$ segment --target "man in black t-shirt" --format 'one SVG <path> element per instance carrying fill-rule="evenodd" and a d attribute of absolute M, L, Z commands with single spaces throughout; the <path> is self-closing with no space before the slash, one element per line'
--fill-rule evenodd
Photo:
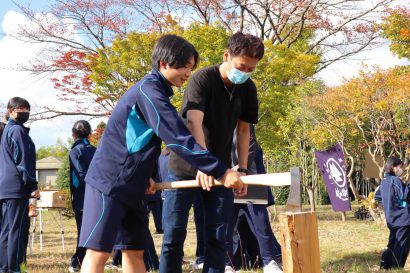
<path fill-rule="evenodd" d="M 249 144 L 249 123 L 258 123 L 258 105 L 256 88 L 250 76 L 264 53 L 264 47 L 262 41 L 254 36 L 238 32 L 229 39 L 228 48 L 224 53 L 222 64 L 205 68 L 195 73 L 188 82 L 184 96 L 180 114 L 195 139 L 202 147 L 207 149 L 227 165 L 231 165 L 231 150 L 234 131 L 236 127 L 237 144 L 239 167 L 238 171 L 246 176 Z M 193 179 L 197 176 L 201 182 L 202 189 L 184 189 L 168 190 L 164 192 L 163 219 L 164 234 L 160 265 L 160 273 L 180 273 L 181 269 L 183 250 L 189 211 L 198 190 L 203 197 L 206 226 L 205 231 L 205 258 L 203 272 L 212 273 L 235 272 L 230 268 L 225 268 L 226 245 L 225 241 L 228 216 L 233 212 L 233 201 L 234 195 L 232 190 L 221 187 L 213 188 L 214 178 L 194 169 L 185 161 L 172 152 L 169 164 L 169 173 L 167 181 L 175 181 L 189 179 Z M 239 192 L 235 192 L 236 196 L 242 196 L 246 194 L 246 188 Z"/>

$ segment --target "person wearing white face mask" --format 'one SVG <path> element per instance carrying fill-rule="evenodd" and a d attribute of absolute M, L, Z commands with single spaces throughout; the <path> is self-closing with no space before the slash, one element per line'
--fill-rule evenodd
<path fill-rule="evenodd" d="M 384 269 L 397 268 L 395 267 L 403 268 L 410 250 L 410 210 L 408 202 L 409 202 L 409 188 L 404 184 L 400 178 L 403 172 L 403 162 L 397 157 L 392 156 L 387 159 L 384 169 L 385 173 L 384 178 L 381 182 L 380 186 L 375 195 L 375 200 L 382 204 L 385 212 L 386 220 L 390 233 L 386 251 L 382 252 L 380 267 Z"/>
<path fill-rule="evenodd" d="M 36 161 L 35 146 L 29 135 L 29 129 L 22 124 L 28 121 L 30 113 L 30 105 L 27 100 L 19 97 L 13 97 L 8 103 L 7 108 L 8 122 L 4 129 L 0 146 L 0 196 L 2 217 L 0 232 L 0 272 L 21 272 L 21 264 L 25 263 L 25 258 L 28 240 L 29 224 L 28 209 L 30 197 L 39 198 L 40 194 L 37 185 L 35 169 L 36 169 Z"/>

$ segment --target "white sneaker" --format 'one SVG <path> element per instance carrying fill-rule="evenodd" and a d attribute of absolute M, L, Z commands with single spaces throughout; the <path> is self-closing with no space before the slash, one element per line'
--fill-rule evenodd
<path fill-rule="evenodd" d="M 68 271 L 72 273 L 79 272 L 80 272 L 80 269 L 76 267 L 70 266 L 68 270 Z"/>
<path fill-rule="evenodd" d="M 203 267 L 204 263 L 201 263 L 197 264 L 196 262 L 192 262 L 190 265 L 190 269 L 194 270 L 203 269 Z"/>
<path fill-rule="evenodd" d="M 236 271 L 230 266 L 225 266 L 225 273 L 236 273 Z"/>
<path fill-rule="evenodd" d="M 269 264 L 263 267 L 263 273 L 281 273 L 283 272 L 278 265 L 273 259 Z"/>
<path fill-rule="evenodd" d="M 122 268 L 118 266 L 112 264 L 109 264 L 105 265 L 105 270 L 109 270 L 115 272 L 123 271 L 122 270 Z"/>

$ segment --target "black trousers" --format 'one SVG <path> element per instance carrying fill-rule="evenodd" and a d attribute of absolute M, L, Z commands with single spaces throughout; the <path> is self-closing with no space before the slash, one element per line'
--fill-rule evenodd
<path fill-rule="evenodd" d="M 83 211 L 74 211 L 76 223 L 77 231 L 77 240 L 76 251 L 72 257 L 70 263 L 71 266 L 75 268 L 80 268 L 86 253 L 86 248 L 80 247 L 78 246 L 81 229 L 82 221 Z"/>
<path fill-rule="evenodd" d="M 410 226 L 401 227 L 393 228 L 388 226 L 390 231 L 389 238 L 386 250 L 382 253 L 380 267 L 384 269 L 388 269 L 396 267 L 403 268 L 406 262 L 407 257 L 409 253 L 410 247 Z"/>
<path fill-rule="evenodd" d="M 28 198 L 23 198 L 21 199 L 4 199 L 0 202 L 2 206 L 1 212 L 2 218 L 0 229 L 0 272 L 20 272 L 20 266 L 26 259 L 26 252 L 28 241 L 29 226 L 30 224 L 28 214 Z"/>

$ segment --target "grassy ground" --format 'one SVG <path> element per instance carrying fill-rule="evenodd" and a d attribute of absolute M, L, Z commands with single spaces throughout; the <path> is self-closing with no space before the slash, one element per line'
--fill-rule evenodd
<path fill-rule="evenodd" d="M 387 242 L 388 233 L 386 228 L 369 221 L 357 220 L 353 218 L 353 212 L 349 212 L 345 223 L 341 222 L 341 215 L 332 212 L 329 206 L 319 207 L 317 212 L 319 223 L 320 258 L 321 260 L 322 272 L 329 273 L 354 273 L 379 272 L 379 260 L 380 254 Z M 75 247 L 76 236 L 74 219 L 65 219 L 64 223 L 65 227 L 65 252 L 62 250 L 60 230 L 58 224 L 53 218 L 50 212 L 44 212 L 43 223 L 44 227 L 43 236 L 43 250 L 41 253 L 39 247 L 38 232 L 36 235 L 32 254 L 28 256 L 28 263 L 27 270 L 31 273 L 59 273 L 68 272 L 68 264 Z M 196 243 L 195 240 L 195 229 L 193 221 L 189 221 L 188 234 L 184 249 L 186 260 L 194 260 Z M 153 234 L 154 240 L 159 254 L 161 244 L 162 236 L 157 234 Z M 410 262 L 407 262 L 405 270 L 388 271 L 393 273 L 404 272 L 410 272 Z M 278 234 L 278 224 L 276 220 L 272 225 L 275 233 Z M 184 272 L 191 272 L 187 268 Z M 280 213 L 282 208 L 278 208 Z"/>

